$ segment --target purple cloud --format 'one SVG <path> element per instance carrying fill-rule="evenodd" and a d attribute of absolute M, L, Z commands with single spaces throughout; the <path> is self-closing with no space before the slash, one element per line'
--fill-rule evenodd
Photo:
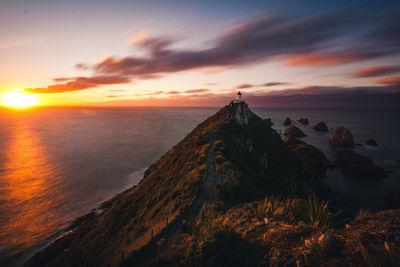
<path fill-rule="evenodd" d="M 255 86 L 255 85 L 247 83 L 241 83 L 243 84 L 239 84 L 237 87 L 237 89 L 242 89 L 251 88 Z"/>
<path fill-rule="evenodd" d="M 268 82 L 263 84 L 260 86 L 268 87 L 280 85 L 286 85 L 290 83 L 284 82 Z"/>
<path fill-rule="evenodd" d="M 387 46 L 378 44 L 376 39 L 368 38 L 367 34 L 348 43 L 343 44 L 341 50 L 334 46 L 329 46 L 329 43 L 349 35 L 356 29 L 371 30 L 375 28 L 384 28 L 386 21 L 372 24 L 368 16 L 357 16 L 349 12 L 337 12 L 302 18 L 298 18 L 278 16 L 268 16 L 238 25 L 215 40 L 213 47 L 202 50 L 174 50 L 169 47 L 175 42 L 171 38 L 165 37 L 150 38 L 141 42 L 140 46 L 150 52 L 150 57 L 142 58 L 131 56 L 120 58 L 110 57 L 95 65 L 94 69 L 97 73 L 129 75 L 133 77 L 148 74 L 162 74 L 176 72 L 198 68 L 217 67 L 232 67 L 264 61 L 276 57 L 283 56 L 288 63 L 294 65 L 334 65 L 366 60 L 400 52 L 400 44 L 394 34 L 386 37 L 392 39 L 385 42 Z M 393 16 L 389 22 L 400 21 L 400 19 Z"/>

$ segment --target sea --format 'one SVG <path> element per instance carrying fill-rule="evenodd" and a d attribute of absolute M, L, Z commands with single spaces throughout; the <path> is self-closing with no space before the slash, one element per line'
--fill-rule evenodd
<path fill-rule="evenodd" d="M 63 233 L 75 218 L 98 207 L 101 202 L 136 184 L 142 179 L 145 169 L 187 135 L 194 127 L 217 111 L 219 107 L 201 108 L 139 107 L 118 108 L 39 108 L 16 111 L 7 109 L 0 109 L 0 265 L 19 265 Z M 349 129 L 358 145 L 353 148 L 355 152 L 372 158 L 376 165 L 383 167 L 387 172 L 387 177 L 379 180 L 355 179 L 342 174 L 341 170 L 333 169 L 327 172 L 326 182 L 346 206 L 355 209 L 364 208 L 379 209 L 384 207 L 384 197 L 389 190 L 400 190 L 400 109 L 332 108 L 249 108 L 261 118 L 271 118 L 278 133 L 282 133 L 286 127 L 281 124 L 287 116 L 307 135 L 303 140 L 321 149 L 331 162 L 335 161 L 339 149 L 329 146 L 329 134 L 338 126 L 343 126 Z M 327 134 L 313 131 L 312 126 L 321 121 L 325 122 L 330 130 Z M 307 118 L 311 121 L 307 127 L 295 121 L 301 117 Z M 368 146 L 365 143 L 370 137 L 378 143 L 377 147 Z"/>

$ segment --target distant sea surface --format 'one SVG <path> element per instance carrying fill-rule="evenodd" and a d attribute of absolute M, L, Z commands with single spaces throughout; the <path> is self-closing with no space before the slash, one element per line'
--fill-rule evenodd
<path fill-rule="evenodd" d="M 65 228 L 78 216 L 95 208 L 103 201 L 139 182 L 145 169 L 184 137 L 198 124 L 216 112 L 220 108 L 44 108 L 18 112 L 7 110 L 0 110 L 0 262 L 10 262 L 10 258 L 28 257 L 51 237 Z M 386 109 L 304 109 L 252 108 L 254 112 L 262 118 L 271 118 L 278 133 L 286 128 L 281 124 L 287 116 L 294 120 L 305 116 L 311 121 L 308 127 L 295 122 L 306 134 L 304 141 L 319 147 L 330 159 L 334 161 L 338 150 L 328 145 L 329 133 L 316 133 L 311 127 L 320 121 L 326 122 L 330 131 L 340 125 L 350 129 L 356 142 L 364 145 L 355 147 L 356 152 L 371 157 L 376 164 L 390 171 L 390 176 L 380 181 L 362 181 L 343 176 L 339 170 L 332 170 L 328 172 L 326 181 L 350 206 L 379 208 L 383 206 L 383 198 L 388 190 L 400 190 L 400 127 L 398 115 L 400 110 Z M 378 142 L 378 147 L 365 146 L 365 140 L 372 138 Z"/>

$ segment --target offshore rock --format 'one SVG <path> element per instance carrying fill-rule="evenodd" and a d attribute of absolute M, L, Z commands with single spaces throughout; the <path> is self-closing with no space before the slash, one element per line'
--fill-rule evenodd
<path fill-rule="evenodd" d="M 377 146 L 378 144 L 375 140 L 371 139 L 368 139 L 366 142 L 367 145 L 373 146 Z"/>
<path fill-rule="evenodd" d="M 286 118 L 283 123 L 283 125 L 287 126 L 290 125 L 291 125 L 291 121 L 289 117 L 286 117 Z"/>
<path fill-rule="evenodd" d="M 308 118 L 301 118 L 297 121 L 305 125 L 308 125 L 309 123 L 309 122 Z"/>
<path fill-rule="evenodd" d="M 330 144 L 337 146 L 346 147 L 352 147 L 353 145 L 353 137 L 350 131 L 347 129 L 343 127 L 339 127 L 335 129 L 335 130 L 330 136 L 329 140 Z"/>
<path fill-rule="evenodd" d="M 329 161 L 324 153 L 316 147 L 300 141 L 302 143 L 293 144 L 289 146 L 295 153 L 299 162 L 300 169 L 304 175 L 311 177 L 320 177 L 324 175 L 329 165 Z"/>
<path fill-rule="evenodd" d="M 313 129 L 316 131 L 328 132 L 328 128 L 326 124 L 324 122 L 320 122 L 314 126 Z"/>

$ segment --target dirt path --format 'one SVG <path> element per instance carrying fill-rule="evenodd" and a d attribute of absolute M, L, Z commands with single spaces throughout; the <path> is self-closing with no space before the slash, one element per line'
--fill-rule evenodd
<path fill-rule="evenodd" d="M 216 170 L 214 154 L 214 149 L 215 139 L 213 135 L 214 128 L 208 135 L 209 137 L 209 147 L 207 151 L 206 166 L 207 166 L 205 179 L 202 186 L 202 189 L 193 203 L 184 213 L 171 223 L 147 245 L 140 250 L 135 256 L 135 254 L 125 261 L 120 264 L 123 266 L 139 266 L 144 264 L 157 257 L 158 254 L 167 248 L 169 239 L 173 236 L 181 233 L 181 226 L 184 219 L 189 222 L 191 218 L 196 217 L 199 213 L 204 203 L 209 202 L 212 198 L 213 190 L 218 182 L 219 176 Z M 163 245 L 159 245 L 161 241 Z"/>
<path fill-rule="evenodd" d="M 214 154 L 214 147 L 215 141 L 212 131 L 209 134 L 210 143 L 209 144 L 209 148 L 207 152 L 207 160 L 206 162 L 207 168 L 205 180 L 202 186 L 202 190 L 198 196 L 189 210 L 191 210 L 190 215 L 197 215 L 205 202 L 209 202 L 211 200 L 212 194 L 217 183 L 219 177 L 216 171 L 215 161 Z M 188 219 L 190 218 L 186 218 L 186 220 Z"/>

